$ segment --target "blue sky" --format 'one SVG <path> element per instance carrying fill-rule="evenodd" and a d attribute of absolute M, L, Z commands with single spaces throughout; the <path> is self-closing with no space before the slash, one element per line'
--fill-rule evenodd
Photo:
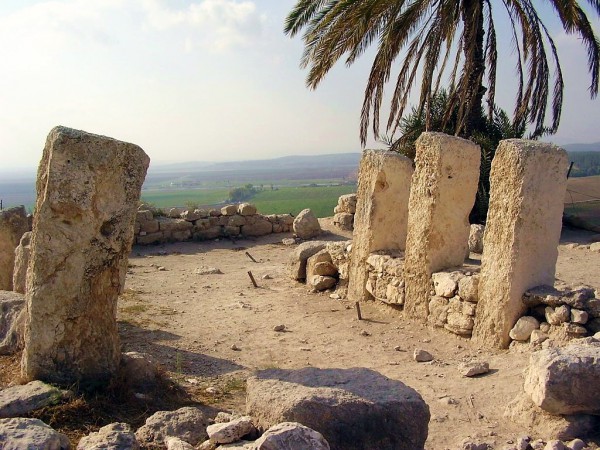
<path fill-rule="evenodd" d="M 352 67 L 336 66 L 315 92 L 305 88 L 305 72 L 298 67 L 303 45 L 300 38 L 291 39 L 283 34 L 283 19 L 295 2 L 289 0 L 1 0 L 0 5 L 0 56 L 3 68 L 0 72 L 0 151 L 2 168 L 36 168 L 49 129 L 60 124 L 136 143 L 146 150 L 154 162 L 205 160 L 233 160 L 268 158 L 293 154 L 314 154 L 359 151 L 358 127 L 362 96 L 371 61 L 368 56 Z M 548 15 L 550 27 L 559 47 L 567 84 L 561 129 L 552 140 L 559 143 L 600 141 L 600 101 L 590 101 L 587 89 L 589 82 L 584 51 L 575 38 L 563 34 Z M 512 111 L 514 60 L 504 58 L 501 65 L 497 98 L 500 105 Z M 510 50 L 510 40 L 500 27 L 497 34 L 505 47 Z"/>

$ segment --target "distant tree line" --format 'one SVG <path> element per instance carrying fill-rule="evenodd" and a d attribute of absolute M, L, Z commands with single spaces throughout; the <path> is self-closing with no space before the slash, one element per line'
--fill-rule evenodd
<path fill-rule="evenodd" d="M 573 177 L 582 177 L 587 176 L 600 175 L 600 151 L 579 151 L 575 152 L 569 152 L 569 158 L 574 164 L 570 176 Z"/>
<path fill-rule="evenodd" d="M 233 202 L 240 202 L 248 200 L 252 198 L 259 190 L 259 189 L 255 187 L 251 184 L 247 184 L 243 186 L 231 189 L 229 192 L 229 197 L 228 201 Z"/>

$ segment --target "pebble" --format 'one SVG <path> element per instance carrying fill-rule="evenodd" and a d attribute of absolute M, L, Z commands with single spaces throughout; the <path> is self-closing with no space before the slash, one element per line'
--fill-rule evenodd
<path fill-rule="evenodd" d="M 159 271 L 164 271 L 168 270 L 163 266 L 161 266 L 156 269 Z"/>
<path fill-rule="evenodd" d="M 360 332 L 361 337 L 362 336 L 371 336 L 371 333 L 367 332 L 369 331 L 363 330 Z"/>
<path fill-rule="evenodd" d="M 219 391 L 216 387 L 212 386 L 209 387 L 205 389 L 205 391 L 207 394 L 214 395 L 219 393 Z"/>
<path fill-rule="evenodd" d="M 238 351 L 242 350 L 235 344 L 234 344 L 230 346 L 231 350 Z"/>
<path fill-rule="evenodd" d="M 433 360 L 434 358 L 432 354 L 422 349 L 415 349 L 414 352 L 413 357 L 415 361 L 420 362 L 428 362 Z"/>
<path fill-rule="evenodd" d="M 273 327 L 273 331 L 277 332 L 281 332 L 285 331 L 286 327 L 284 324 L 280 324 Z"/>
<path fill-rule="evenodd" d="M 266 274 L 262 276 L 263 281 L 264 280 L 268 280 L 272 279 L 272 276 L 268 274 Z"/>

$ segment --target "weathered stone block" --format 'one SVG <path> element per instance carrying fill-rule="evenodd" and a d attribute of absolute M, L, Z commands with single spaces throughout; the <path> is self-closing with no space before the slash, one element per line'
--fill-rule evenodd
<path fill-rule="evenodd" d="M 26 281 L 27 269 L 29 262 L 30 254 L 31 232 L 29 231 L 24 233 L 17 248 L 15 250 L 15 258 L 13 274 L 13 291 L 24 294 L 26 291 Z"/>
<path fill-rule="evenodd" d="M 0 291 L 0 355 L 13 354 L 22 349 L 24 341 L 25 301 L 23 294 L 10 291 Z"/>
<path fill-rule="evenodd" d="M 38 172 L 36 209 L 28 277 L 26 330 L 21 372 L 27 380 L 37 379 L 62 383 L 85 382 L 101 383 L 116 372 L 121 358 L 116 319 L 116 307 L 120 284 L 120 270 L 130 251 L 133 238 L 133 226 L 141 188 L 150 159 L 139 146 L 64 127 L 56 127 L 49 133 Z"/>
<path fill-rule="evenodd" d="M 368 276 L 366 262 L 371 253 L 381 250 L 394 250 L 401 251 L 405 249 L 408 218 L 408 201 L 413 170 L 411 160 L 394 152 L 369 150 L 364 152 L 360 163 L 356 211 L 354 218 L 353 244 L 349 272 L 348 298 L 356 302 L 370 298 L 366 285 Z"/>
<path fill-rule="evenodd" d="M 315 241 L 311 242 L 307 242 L 300 244 L 290 256 L 290 277 L 295 280 L 302 280 L 306 279 L 306 272 L 307 260 L 309 258 L 325 248 L 327 242 L 321 241 Z"/>
<path fill-rule="evenodd" d="M 379 449 L 412 450 L 423 449 L 428 432 L 429 408 L 417 392 L 399 381 L 392 380 L 374 371 L 362 368 L 344 369 L 326 369 L 307 368 L 298 370 L 265 370 L 248 379 L 246 412 L 254 418 L 258 427 L 265 429 L 282 422 L 289 421 L 298 422 L 321 433 L 329 443 L 332 450 Z"/>
<path fill-rule="evenodd" d="M 331 265 L 332 260 L 331 256 L 327 250 L 324 249 L 311 256 L 307 259 L 306 268 L 306 279 L 309 280 L 315 275 L 331 276 L 337 274 L 337 269 L 333 274 L 325 273 L 317 273 L 315 269 L 316 265 L 322 263 L 330 263 Z"/>
<path fill-rule="evenodd" d="M 600 342 L 592 342 L 588 344 L 574 343 L 564 348 L 554 348 L 532 353 L 525 377 L 524 389 L 536 405 L 553 414 L 569 415 L 574 414 L 589 414 L 600 415 L 600 391 L 596 388 L 600 375 Z"/>
<path fill-rule="evenodd" d="M 303 209 L 293 221 L 293 228 L 294 232 L 299 238 L 304 239 L 310 239 L 315 237 L 319 235 L 322 231 L 319 223 L 317 218 L 314 214 L 310 209 Z"/>
<path fill-rule="evenodd" d="M 0 211 L 0 290 L 5 290 L 9 291 L 13 289 L 13 271 L 15 263 L 15 251 L 24 233 L 30 230 L 28 218 L 24 207 L 22 206 Z"/>
<path fill-rule="evenodd" d="M 342 212 L 334 214 L 333 223 L 341 229 L 347 231 L 353 231 L 354 214 Z"/>
<path fill-rule="evenodd" d="M 255 205 L 248 203 L 242 203 L 238 205 L 238 213 L 242 216 L 249 216 L 254 215 L 257 213 L 257 209 Z"/>
<path fill-rule="evenodd" d="M 427 317 L 431 275 L 444 269 L 462 265 L 467 252 L 470 226 L 468 217 L 474 203 L 478 184 L 480 163 L 480 147 L 470 141 L 445 134 L 428 132 L 422 134 L 417 141 L 416 166 L 412 182 L 409 204 L 408 232 L 405 259 L 405 273 L 406 289 L 405 310 L 409 316 L 425 321 Z"/>
<path fill-rule="evenodd" d="M 273 224 L 267 220 L 264 216 L 246 216 L 249 217 L 254 217 L 253 223 L 248 223 L 241 227 L 241 234 L 245 236 L 262 236 L 270 234 L 273 232 Z"/>
<path fill-rule="evenodd" d="M 486 346 L 506 347 L 510 341 L 509 332 L 526 308 L 521 299 L 526 290 L 541 285 L 553 285 L 562 221 L 563 204 L 566 188 L 568 161 L 566 151 L 551 144 L 534 141 L 512 139 L 501 141 L 492 164 L 490 179 L 490 202 L 485 233 L 479 289 L 479 301 L 476 324 L 473 337 L 477 342 Z"/>
<path fill-rule="evenodd" d="M 231 216 L 237 214 L 238 210 L 238 206 L 236 205 L 229 205 L 222 207 L 220 211 L 221 215 L 227 216 Z"/>

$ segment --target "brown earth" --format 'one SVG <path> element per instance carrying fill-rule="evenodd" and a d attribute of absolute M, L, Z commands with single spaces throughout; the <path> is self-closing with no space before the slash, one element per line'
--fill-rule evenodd
<path fill-rule="evenodd" d="M 500 448 L 529 431 L 504 419 L 503 412 L 507 403 L 521 393 L 522 372 L 528 360 L 529 348 L 493 351 L 479 349 L 468 340 L 406 320 L 401 312 L 374 302 L 362 304 L 363 321 L 359 321 L 352 305 L 348 301 L 329 298 L 331 293 L 311 294 L 305 285 L 289 280 L 286 263 L 293 248 L 281 244 L 282 235 L 272 235 L 255 240 L 224 240 L 201 243 L 180 243 L 154 247 L 136 247 L 132 253 L 126 287 L 119 309 L 124 349 L 148 352 L 158 358 L 169 372 L 198 399 L 217 408 L 244 410 L 244 380 L 254 369 L 277 368 L 291 369 L 309 366 L 324 368 L 366 367 L 403 382 L 417 390 L 429 405 L 432 417 L 426 449 L 458 449 L 463 439 L 478 439 Z M 569 243 L 587 243 L 599 239 L 596 234 L 564 229 L 556 277 L 570 284 L 588 284 L 600 291 L 600 254 L 583 247 L 570 248 Z M 477 378 L 463 378 L 457 370 L 458 363 L 473 359 L 488 361 L 492 370 L 488 375 Z M 333 228 L 329 219 L 322 219 L 322 225 L 328 232 L 320 239 L 343 240 L 352 236 Z M 416 363 L 412 352 L 417 348 L 428 350 L 436 357 L 432 363 Z M 202 266 L 217 267 L 223 274 L 197 275 L 195 269 Z M 252 287 L 247 271 L 252 271 L 260 287 Z M 204 390 L 212 385 L 220 391 L 215 395 L 206 394 Z M 286 332 L 274 332 L 273 327 L 284 324 Z M 253 262 L 244 252 L 249 253 L 258 262 Z"/>
<path fill-rule="evenodd" d="M 458 449 L 466 438 L 488 443 L 498 450 L 530 431 L 505 419 L 503 413 L 507 403 L 521 393 L 524 369 L 530 350 L 527 346 L 500 351 L 481 350 L 467 340 L 449 333 L 405 320 L 402 312 L 372 301 L 361 305 L 364 320 L 359 321 L 353 306 L 348 301 L 329 298 L 331 293 L 309 294 L 307 287 L 289 279 L 287 261 L 293 249 L 280 243 L 286 235 L 277 234 L 254 240 L 195 242 L 133 248 L 125 291 L 120 300 L 118 314 L 123 350 L 149 352 L 160 362 L 166 374 L 187 391 L 187 399 L 167 382 L 153 401 L 136 402 L 115 394 L 112 399 L 82 397 L 61 408 L 48 409 L 36 415 L 69 435 L 75 445 L 79 437 L 111 421 L 124 420 L 137 427 L 155 410 L 171 405 L 170 409 L 192 402 L 202 404 L 213 414 L 220 410 L 245 410 L 245 378 L 254 370 L 269 368 L 293 369 L 308 366 L 327 368 L 366 367 L 411 386 L 421 394 L 429 406 L 432 416 L 426 448 L 430 450 Z M 573 285 L 585 283 L 600 291 L 600 253 L 590 251 L 585 245 L 572 248 L 572 243 L 584 244 L 600 240 L 600 235 L 565 228 L 559 250 L 557 278 Z M 459 363 L 473 359 L 490 362 L 491 373 L 477 378 L 463 378 L 458 371 Z M 0 362 L 0 388 L 17 379 L 18 358 L 1 357 Z M 320 239 L 348 240 L 352 236 L 333 227 L 330 219 L 320 219 L 326 232 Z M 427 349 L 436 359 L 429 363 L 417 363 L 412 359 L 415 348 Z M 222 274 L 200 275 L 194 272 L 201 266 L 219 268 Z M 260 287 L 253 288 L 247 271 L 251 271 Z M 285 332 L 275 332 L 273 327 L 284 324 Z M 208 387 L 217 388 L 211 393 L 205 392 Z M 547 438 L 533 434 L 534 438 Z"/>

